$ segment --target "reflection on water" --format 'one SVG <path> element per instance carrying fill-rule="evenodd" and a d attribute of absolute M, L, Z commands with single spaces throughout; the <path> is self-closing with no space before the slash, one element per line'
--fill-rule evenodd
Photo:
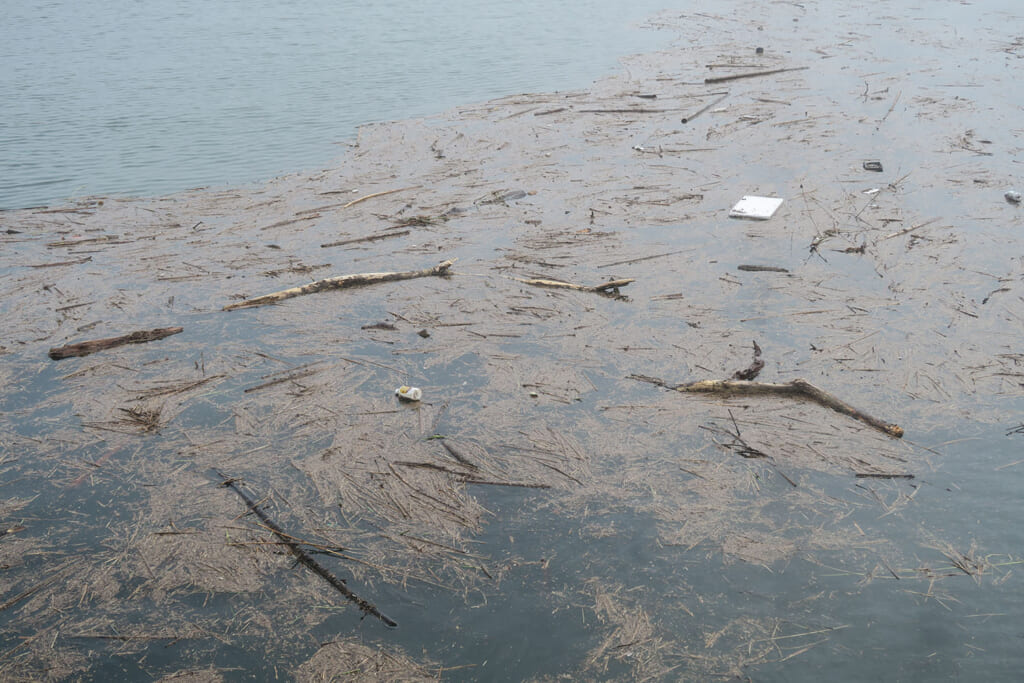
<path fill-rule="evenodd" d="M 31 206 L 97 194 L 160 194 L 200 185 L 235 185 L 330 163 L 362 123 L 438 113 L 454 106 L 516 92 L 576 89 L 614 68 L 617 57 L 655 47 L 662 38 L 636 26 L 662 7 L 657 0 L 628 3 L 593 0 L 586 2 L 452 2 L 428 4 L 404 2 L 202 2 L 186 0 L 172 3 L 113 2 L 94 5 L 71 2 L 20 2 L 6 8 L 0 43 L 0 209 Z"/>

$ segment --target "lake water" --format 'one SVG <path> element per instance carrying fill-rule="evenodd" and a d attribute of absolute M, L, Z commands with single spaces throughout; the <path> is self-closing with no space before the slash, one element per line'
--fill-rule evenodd
<path fill-rule="evenodd" d="M 759 3 L 720 1 L 716 17 L 692 15 L 680 49 L 637 82 L 660 90 L 658 107 L 695 107 L 675 84 L 700 77 L 718 56 L 751 58 L 751 41 L 766 35 L 767 58 L 808 70 L 731 84 L 732 97 L 685 129 L 673 113 L 635 120 L 576 111 L 535 119 L 526 106 L 549 107 L 544 95 L 467 120 L 374 127 L 366 136 L 409 145 L 361 144 L 362 174 L 289 179 L 260 192 L 189 193 L 164 200 L 92 203 L 71 210 L 1 213 L 0 316 L 0 679 L 145 680 L 208 672 L 208 680 L 270 680 L 294 675 L 337 641 L 410 656 L 443 680 L 754 680 L 763 681 L 1016 680 L 1024 661 L 1020 492 L 1022 483 L 1024 217 L 1001 193 L 1019 179 L 1021 11 L 1015 0 L 969 5 L 954 1 L 767 3 L 762 34 Z M 631 28 L 656 6 L 598 4 L 418 7 L 218 3 L 215 10 L 187 0 L 174 6 L 121 2 L 87 12 L 66 2 L 8 8 L 0 39 L 0 207 L 27 206 L 95 194 L 158 194 L 202 184 L 231 186 L 332 163 L 360 123 L 421 115 L 516 92 L 582 88 L 629 52 L 648 51 L 675 35 Z M 765 382 L 802 376 L 908 431 L 898 442 L 810 405 L 765 399 L 701 400 L 632 380 L 633 373 L 656 373 L 671 382 L 725 375 L 749 363 L 752 338 L 765 347 Z M 289 559 L 233 492 L 216 486 L 213 465 L 243 479 L 283 528 L 347 554 L 315 556 L 402 625 L 396 631 L 366 617 Z M 458 255 L 456 278 L 301 297 L 279 306 L 225 313 L 222 304 L 332 274 L 427 265 Z M 57 363 L 46 356 L 54 345 L 178 323 L 187 330 L 165 340 Z M 535 267 L 584 282 L 630 276 L 629 302 L 529 287 L 506 277 Z M 456 466 L 434 435 L 443 434 L 513 486 L 430 487 L 441 475 L 413 464 Z M 326 251 L 318 245 L 454 206 L 467 209 L 441 224 L 412 225 L 410 236 Z M 764 224 L 726 219 L 732 200 L 755 189 L 787 197 L 779 215 Z M 389 195 L 342 209 L 338 188 L 361 193 L 407 184 L 388 174 L 399 166 L 424 184 L 421 195 Z M 464 514 L 469 521 L 411 522 L 403 508 Z M 498 205 L 475 201 L 504 183 L 532 194 Z M 392 388 L 408 381 L 426 390 L 422 405 L 398 404 Z M 787 266 L 789 273 L 740 272 L 741 261 Z M 422 130 L 442 132 L 446 156 L 433 157 Z M 770 457 L 753 457 L 728 436 L 739 431 Z M 339 656 L 329 675 L 367 670 Z M 867 155 L 883 159 L 884 175 L 861 168 Z M 155 431 L 132 421 L 159 407 Z M 550 481 L 551 491 L 513 484 Z"/>
<path fill-rule="evenodd" d="M 100 4 L 40 0 L 7 4 L 0 37 L 0 207 L 4 209 L 50 204 L 95 194 L 148 195 L 168 193 L 195 186 L 240 184 L 329 164 L 363 123 L 439 113 L 454 106 L 513 93 L 580 88 L 615 68 L 618 56 L 651 50 L 669 38 L 639 25 L 664 6 L 664 0 L 559 2 L 528 0 L 512 3 L 456 1 L 430 4 L 386 0 L 372 3 L 343 1 L 329 2 L 138 2 L 123 0 Z"/>

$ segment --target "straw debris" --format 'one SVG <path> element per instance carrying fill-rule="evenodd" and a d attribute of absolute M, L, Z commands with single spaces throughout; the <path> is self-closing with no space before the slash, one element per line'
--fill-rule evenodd
<path fill-rule="evenodd" d="M 1020 595 L 1013 582 L 1023 561 L 999 548 L 1015 531 L 963 512 L 979 496 L 1004 497 L 1024 396 L 1019 213 L 1001 197 L 1018 153 L 996 136 L 1017 109 L 1008 75 L 977 61 L 978 83 L 945 85 L 891 68 L 881 55 L 896 36 L 922 74 L 942 73 L 953 43 L 1013 45 L 1007 22 L 963 22 L 954 41 L 922 9 L 895 7 L 883 23 L 788 2 L 766 15 L 755 2 L 735 0 L 716 13 L 658 17 L 686 47 L 629 59 L 627 71 L 580 91 L 509 96 L 435 117 L 365 126 L 337 167 L 236 190 L 198 190 L 152 199 L 86 199 L 50 209 L 3 212 L 0 451 L 1 678 L 15 680 L 98 678 L 121 665 L 127 674 L 166 680 L 341 676 L 395 681 L 493 677 L 495 670 L 531 680 L 709 680 L 863 668 L 869 650 L 876 668 L 983 678 L 1016 654 L 1002 645 Z M 188 333 L 49 363 L 48 351 L 103 330 L 151 330 L 187 321 Z M 908 641 L 898 654 L 876 646 L 899 631 L 866 606 L 882 604 L 933 625 L 944 646 Z M 728 207 L 747 192 L 787 197 L 778 215 L 763 223 L 727 221 Z M 902 138 L 906 169 L 865 172 L 866 142 L 881 136 Z M 358 285 L 362 289 L 238 315 L 225 312 Z M 776 43 L 759 56 L 744 42 L 754 15 Z M 339 585 L 403 627 L 395 629 L 338 598 Z M 254 484 L 248 500 L 219 487 L 211 468 Z M 321 245 L 341 241 L 334 277 L 300 282 L 326 266 Z M 293 287 L 261 296 L 268 278 L 295 275 Z M 399 386 L 422 388 L 420 402 L 399 402 Z M 728 98 L 704 81 L 730 77 Z M 984 659 L 963 643 L 991 647 Z"/>

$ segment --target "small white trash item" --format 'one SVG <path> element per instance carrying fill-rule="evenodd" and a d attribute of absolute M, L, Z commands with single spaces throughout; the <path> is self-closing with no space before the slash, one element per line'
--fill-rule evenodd
<path fill-rule="evenodd" d="M 753 196 L 745 196 L 733 206 L 729 214 L 730 217 L 763 220 L 771 218 L 784 201 L 780 198 Z"/>
<path fill-rule="evenodd" d="M 395 390 L 395 393 L 400 400 L 412 402 L 420 401 L 422 396 L 421 388 L 411 387 L 403 385 Z"/>

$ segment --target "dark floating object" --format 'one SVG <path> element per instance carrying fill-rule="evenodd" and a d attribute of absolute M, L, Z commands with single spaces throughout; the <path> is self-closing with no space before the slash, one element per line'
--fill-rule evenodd
<path fill-rule="evenodd" d="M 737 269 L 741 271 L 752 272 L 772 272 L 789 273 L 788 269 L 782 267 L 762 265 L 742 264 L 737 266 Z"/>
<path fill-rule="evenodd" d="M 221 480 L 220 487 L 231 489 L 244 501 L 251 512 L 256 515 L 267 528 L 288 548 L 298 561 L 319 576 L 355 605 L 366 615 L 374 616 L 391 628 L 397 628 L 397 622 L 380 612 L 373 604 L 355 594 L 346 584 L 317 562 L 300 546 L 300 542 L 282 530 L 237 483 L 238 479 L 226 477 L 221 472 L 214 470 Z"/>
<path fill-rule="evenodd" d="M 915 475 L 907 473 L 861 473 L 859 472 L 855 474 L 856 478 L 887 479 L 914 479 Z"/>
<path fill-rule="evenodd" d="M 753 360 L 749 367 L 735 372 L 731 379 L 734 380 L 741 380 L 750 381 L 756 379 L 760 372 L 764 368 L 765 363 L 761 356 L 762 351 L 755 339 L 753 342 Z"/>
<path fill-rule="evenodd" d="M 377 322 L 379 323 L 366 324 L 361 327 L 362 330 L 379 330 L 396 331 L 398 328 L 394 324 L 387 322 Z"/>
<path fill-rule="evenodd" d="M 883 167 L 881 162 L 876 160 L 863 161 L 863 168 L 868 171 L 877 172 L 883 172 Z"/>
<path fill-rule="evenodd" d="M 60 347 L 50 348 L 49 357 L 54 360 L 58 360 L 73 357 L 85 356 L 95 352 L 129 344 L 135 344 L 158 340 L 182 332 L 182 326 L 138 331 L 126 335 L 71 344 Z"/>

